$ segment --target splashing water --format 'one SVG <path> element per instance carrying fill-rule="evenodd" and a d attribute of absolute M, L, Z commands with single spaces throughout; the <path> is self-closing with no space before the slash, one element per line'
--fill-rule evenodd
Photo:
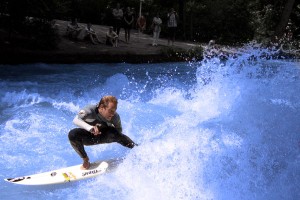
<path fill-rule="evenodd" d="M 236 50 L 235 56 L 229 56 L 223 61 L 217 57 L 206 59 L 199 63 L 131 64 L 100 64 L 48 65 L 44 64 L 9 66 L 0 66 L 1 122 L 0 129 L 1 171 L 0 189 L 2 199 L 147 199 L 300 199 L 300 113 L 300 63 L 295 61 L 263 59 L 265 54 L 269 51 L 249 46 Z M 121 116 L 125 134 L 141 145 L 131 150 L 127 149 L 117 144 L 107 144 L 85 147 L 91 160 L 107 159 L 125 156 L 125 160 L 114 172 L 92 179 L 56 186 L 30 187 L 15 185 L 4 182 L 4 178 L 21 176 L 47 171 L 80 163 L 80 159 L 70 145 L 67 138 L 68 131 L 73 128 L 72 119 L 80 108 L 90 103 L 95 103 L 105 94 L 117 95 L 119 102 L 118 111 Z"/>

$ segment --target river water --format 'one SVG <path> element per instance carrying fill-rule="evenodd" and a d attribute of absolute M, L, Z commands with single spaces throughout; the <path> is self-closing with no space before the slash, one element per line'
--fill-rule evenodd
<path fill-rule="evenodd" d="M 147 64 L 82 64 L 68 65 L 58 64 L 4 65 L 0 66 L 0 152 L 0 187 L 1 199 L 52 199 L 114 199 L 130 200 L 179 199 L 191 200 L 198 199 L 220 200 L 237 199 L 300 199 L 300 61 L 265 59 L 257 49 L 244 49 L 238 55 L 229 57 L 225 62 L 215 57 L 198 62 Z M 108 94 L 115 95 L 119 100 L 118 112 L 122 119 L 124 133 L 140 145 L 132 150 L 117 144 L 106 144 L 86 147 L 90 160 L 96 160 L 123 157 L 125 158 L 115 171 L 95 178 L 61 185 L 49 186 L 23 186 L 4 182 L 4 178 L 23 176 L 48 171 L 81 163 L 81 160 L 70 145 L 67 136 L 69 130 L 75 127 L 72 121 L 77 112 L 86 104 L 97 103 L 102 96 Z"/>

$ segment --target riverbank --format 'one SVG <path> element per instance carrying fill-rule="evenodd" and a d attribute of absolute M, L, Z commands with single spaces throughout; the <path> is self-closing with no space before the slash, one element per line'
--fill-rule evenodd
<path fill-rule="evenodd" d="M 129 63 L 150 63 L 173 62 L 202 60 L 203 56 L 203 51 L 206 47 L 206 44 L 176 41 L 173 46 L 168 45 L 168 41 L 164 38 L 160 38 L 157 46 L 152 46 L 152 37 L 153 36 L 141 33 L 134 29 L 131 30 L 131 39 L 129 44 L 125 42 L 124 30 L 122 29 L 120 33 L 120 39 L 119 46 L 117 48 L 105 45 L 105 36 L 109 26 L 93 25 L 93 29 L 95 30 L 101 41 L 101 44 L 95 45 L 88 41 L 73 41 L 66 37 L 66 28 L 68 23 L 67 21 L 57 20 L 56 25 L 60 41 L 56 50 L 39 50 L 24 48 L 20 45 L 16 46 L 10 44 L 4 40 L 0 40 L 0 64 L 14 64 L 37 63 L 59 63 L 63 64 L 82 63 L 120 63 L 124 62 Z M 300 51 L 295 51 L 279 50 L 271 57 L 278 59 L 300 59 Z M 236 48 L 222 47 L 220 46 L 222 50 L 217 52 L 211 56 L 225 56 L 239 54 Z M 0 31 L 1 36 L 8 35 Z M 84 28 L 86 24 L 79 24 Z"/>
<path fill-rule="evenodd" d="M 93 27 L 100 39 L 102 43 L 95 45 L 87 41 L 72 41 L 65 36 L 66 29 L 68 21 L 57 20 L 56 25 L 59 35 L 61 39 L 56 50 L 32 50 L 19 47 L 13 47 L 8 43 L 1 44 L 0 55 L 0 64 L 12 64 L 35 63 L 93 63 L 98 62 L 105 63 L 117 62 L 138 63 L 150 63 L 163 62 L 186 61 L 196 58 L 201 60 L 202 53 L 201 49 L 203 45 L 194 43 L 189 43 L 176 41 L 173 46 L 169 46 L 167 39 L 160 39 L 157 46 L 152 46 L 152 37 L 149 35 L 140 33 L 140 35 L 137 30 L 132 29 L 130 43 L 125 43 L 124 30 L 121 29 L 119 46 L 117 48 L 105 45 L 105 35 L 108 29 L 108 26 L 93 25 Z M 79 24 L 84 27 L 86 24 Z"/>

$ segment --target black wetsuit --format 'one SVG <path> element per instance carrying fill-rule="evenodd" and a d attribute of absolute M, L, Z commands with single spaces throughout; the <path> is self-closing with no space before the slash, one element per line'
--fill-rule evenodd
<path fill-rule="evenodd" d="M 118 114 L 115 114 L 111 121 L 105 120 L 100 114 L 96 105 L 90 105 L 81 110 L 75 118 L 74 123 L 83 128 L 78 128 L 72 129 L 69 133 L 68 137 L 71 144 L 75 151 L 79 154 L 81 158 L 86 158 L 87 154 L 84 148 L 84 145 L 94 145 L 99 144 L 116 142 L 120 144 L 129 148 L 134 148 L 135 144 L 130 138 L 122 133 L 122 128 L 120 118 Z M 89 131 L 91 127 L 99 124 L 98 128 L 99 127 L 101 134 L 97 135 L 93 134 Z M 83 121 L 87 124 L 78 125 L 78 121 Z"/>

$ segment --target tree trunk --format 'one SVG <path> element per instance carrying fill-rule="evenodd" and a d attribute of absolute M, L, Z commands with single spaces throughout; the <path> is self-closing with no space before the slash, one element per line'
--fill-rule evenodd
<path fill-rule="evenodd" d="M 185 3 L 186 5 L 185 0 L 178 0 L 179 6 L 179 18 L 180 16 L 181 23 L 180 23 L 182 28 L 183 34 L 182 32 L 183 36 L 182 34 L 184 40 L 186 40 L 186 20 L 185 5 Z"/>
<path fill-rule="evenodd" d="M 194 31 L 193 26 L 194 28 L 193 22 L 194 16 L 193 15 L 193 11 L 191 11 L 190 14 L 190 40 L 193 41 L 194 40 L 194 36 L 193 33 Z"/>
<path fill-rule="evenodd" d="M 285 7 L 282 14 L 280 21 L 275 30 L 275 32 L 274 36 L 280 37 L 279 38 L 283 36 L 285 28 L 288 22 L 295 0 L 287 0 L 286 5 L 285 3 Z"/>

